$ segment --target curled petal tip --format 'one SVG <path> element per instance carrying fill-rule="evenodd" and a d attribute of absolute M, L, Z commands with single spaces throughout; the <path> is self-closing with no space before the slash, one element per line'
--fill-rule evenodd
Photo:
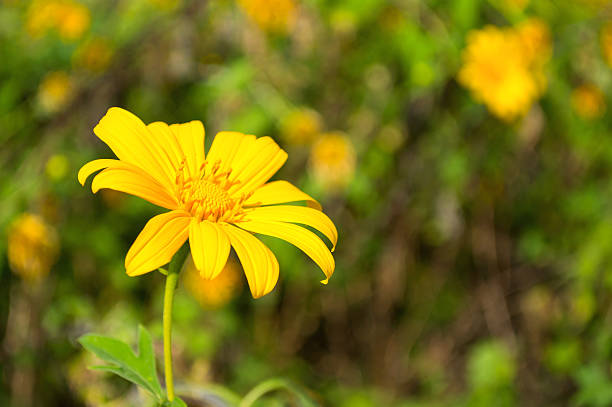
<path fill-rule="evenodd" d="M 325 279 L 320 281 L 321 284 L 326 285 L 328 284 L 329 280 L 329 278 L 327 278 Z"/>
<path fill-rule="evenodd" d="M 77 179 L 80 185 L 83 186 L 84 186 L 86 179 L 86 177 L 82 173 L 80 170 L 77 176 Z"/>
<path fill-rule="evenodd" d="M 85 183 L 89 175 L 90 175 L 88 171 L 84 171 L 84 167 L 86 166 L 83 166 L 79 171 L 77 175 L 77 179 L 81 186 L 84 186 Z"/>

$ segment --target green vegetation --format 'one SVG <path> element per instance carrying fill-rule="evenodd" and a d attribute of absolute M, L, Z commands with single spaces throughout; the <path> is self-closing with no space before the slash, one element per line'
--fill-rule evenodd
<path fill-rule="evenodd" d="M 278 239 L 262 237 L 280 262 L 280 280 L 273 292 L 254 301 L 242 272 L 218 285 L 195 288 L 182 272 L 174 298 L 173 348 L 176 393 L 191 407 L 227 405 L 262 407 L 289 406 L 392 407 L 612 406 L 612 117 L 612 10 L 606 1 L 500 0 L 276 0 L 205 1 L 185 0 L 0 0 L 0 406 L 146 406 L 163 399 L 164 383 L 156 382 L 154 373 L 163 378 L 162 313 L 165 275 L 155 272 L 134 278 L 125 275 L 125 254 L 148 219 L 162 211 L 146 201 L 105 189 L 94 195 L 76 181 L 78 169 L 88 161 L 114 155 L 91 131 L 110 106 L 124 107 L 148 123 L 159 120 L 174 124 L 200 119 L 205 125 L 207 150 L 216 132 L 231 130 L 272 137 L 290 156 L 274 179 L 288 180 L 318 200 L 339 230 L 335 272 L 327 285 L 319 284 L 323 273 L 301 251 Z M 107 372 L 114 372 L 150 390 L 145 391 Z M 488 33 L 476 47 L 475 32 Z M 472 61 L 474 71 L 458 75 Z M 105 336 L 82 336 L 91 331 Z"/>

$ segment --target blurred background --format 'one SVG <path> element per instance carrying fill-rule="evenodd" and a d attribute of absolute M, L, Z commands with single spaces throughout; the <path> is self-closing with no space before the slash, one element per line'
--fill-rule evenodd
<path fill-rule="evenodd" d="M 95 195 L 78 184 L 75 173 L 88 160 L 114 155 L 91 131 L 108 107 L 121 105 L 147 122 L 203 120 L 209 145 L 216 131 L 233 130 L 274 138 L 289 154 L 288 162 L 275 178 L 289 180 L 319 200 L 340 231 L 336 271 L 328 286 L 320 285 L 321 271 L 297 249 L 273 238 L 263 239 L 275 250 L 281 266 L 280 282 L 271 294 L 253 301 L 239 265 L 232 260 L 218 279 L 206 283 L 189 269 L 183 273 L 175 304 L 175 373 L 181 386 L 194 393 L 221 384 L 240 394 L 269 377 L 286 377 L 308 389 L 325 407 L 400 407 L 611 406 L 612 400 L 612 139 L 607 105 L 612 101 L 612 4 L 605 0 L 332 0 L 31 0 L 0 0 L 0 406 L 140 406 L 148 404 L 128 382 L 86 368 L 96 363 L 75 340 L 90 331 L 135 342 L 139 321 L 151 329 L 160 355 L 163 275 L 125 276 L 124 255 L 147 220 L 161 210 L 140 199 L 105 190 Z M 263 401 L 260 406 L 295 406 L 291 397 L 278 393 Z M 194 398 L 189 406 L 206 405 Z"/>

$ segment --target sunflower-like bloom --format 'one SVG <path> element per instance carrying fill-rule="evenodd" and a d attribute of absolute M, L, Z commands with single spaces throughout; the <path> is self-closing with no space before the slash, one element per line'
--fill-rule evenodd
<path fill-rule="evenodd" d="M 38 102 L 42 110 L 46 113 L 55 113 L 62 110 L 68 104 L 69 104 L 74 94 L 75 87 L 73 80 L 67 72 L 63 71 L 55 71 L 47 74 L 43 79 L 38 90 Z"/>
<path fill-rule="evenodd" d="M 40 37 L 48 31 L 53 29 L 57 31 L 61 38 L 71 41 L 80 38 L 89 27 L 91 20 L 90 10 L 85 6 L 72 0 L 34 0 L 29 7 L 26 26 L 29 33 L 34 37 Z"/>
<path fill-rule="evenodd" d="M 47 275 L 56 259 L 59 249 L 59 240 L 56 230 L 50 225 L 40 216 L 28 213 L 24 213 L 13 222 L 10 227 L 8 237 L 8 259 L 12 270 L 27 281 L 32 282 L 39 281 Z"/>
<path fill-rule="evenodd" d="M 295 0 L 237 0 L 240 6 L 250 19 L 256 23 L 262 30 L 269 32 L 281 34 L 285 33 L 293 27 L 295 21 L 297 8 Z"/>
<path fill-rule="evenodd" d="M 572 91 L 571 98 L 572 106 L 576 113 L 581 117 L 588 120 L 595 119 L 601 117 L 605 110 L 605 97 L 601 90 L 596 86 L 588 84 L 584 84 L 576 88 Z"/>
<path fill-rule="evenodd" d="M 240 265 L 235 261 L 230 258 L 221 273 L 215 278 L 211 280 L 204 279 L 195 267 L 191 258 L 188 256 L 182 273 L 184 286 L 189 293 L 194 297 L 203 308 L 219 308 L 225 305 L 237 295 L 240 290 L 242 284 Z"/>
<path fill-rule="evenodd" d="M 601 30 L 600 35 L 600 39 L 602 51 L 604 56 L 605 60 L 609 67 L 612 67 L 612 22 L 607 22 Z"/>
<path fill-rule="evenodd" d="M 73 66 L 84 69 L 92 73 L 101 73 L 108 67 L 112 59 L 114 51 L 109 42 L 105 39 L 101 37 L 95 37 L 82 44 L 75 52 L 73 55 Z"/>
<path fill-rule="evenodd" d="M 311 172 L 318 183 L 326 189 L 334 189 L 346 187 L 352 180 L 355 172 L 356 162 L 356 153 L 351 141 L 344 133 L 336 131 L 322 134 L 318 141 L 312 147 L 309 160 L 309 165 Z"/>
<path fill-rule="evenodd" d="M 540 20 L 533 19 L 523 22 L 520 26 L 501 29 L 493 26 L 470 32 L 467 46 L 463 53 L 463 65 L 458 75 L 458 79 L 461 84 L 472 91 L 474 97 L 485 104 L 493 114 L 504 120 L 510 121 L 525 114 L 546 89 L 545 66 L 550 57 L 551 50 L 547 24 Z"/>
<path fill-rule="evenodd" d="M 303 250 L 322 269 L 326 278 L 321 282 L 326 283 L 336 267 L 329 248 L 315 233 L 297 224 L 305 225 L 317 230 L 331 242 L 333 252 L 337 241 L 337 231 L 333 223 L 321 210 L 320 204 L 311 197 L 286 181 L 267 182 L 287 160 L 287 154 L 269 137 L 257 137 L 236 132 L 221 132 L 216 135 L 207 154 L 204 150 L 204 127 L 200 121 L 169 125 L 160 121 L 146 125 L 136 116 L 125 110 L 113 106 L 94 128 L 94 133 L 107 144 L 119 159 L 98 159 L 85 164 L 78 173 L 79 182 L 83 185 L 89 175 L 102 169 L 92 180 L 92 192 L 108 188 L 134 195 L 169 210 L 149 220 L 126 255 L 125 265 L 128 276 L 136 276 L 155 270 L 167 263 L 188 238 L 194 264 L 204 278 L 213 279 L 222 271 L 227 261 L 231 245 L 242 264 L 252 294 L 256 299 L 273 290 L 278 278 L 279 264 L 272 251 L 251 233 L 257 233 L 283 239 Z M 307 206 L 287 205 L 299 201 L 306 202 Z"/>
<path fill-rule="evenodd" d="M 305 145 L 309 144 L 320 134 L 321 128 L 321 120 L 320 116 L 316 111 L 306 108 L 300 108 L 289 113 L 284 119 L 281 126 L 282 134 L 285 140 L 289 143 L 297 145 Z"/>

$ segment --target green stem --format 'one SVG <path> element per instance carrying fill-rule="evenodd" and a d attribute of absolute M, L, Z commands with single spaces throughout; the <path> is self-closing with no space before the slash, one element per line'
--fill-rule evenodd
<path fill-rule="evenodd" d="M 175 398 L 174 391 L 174 386 L 172 364 L 172 349 L 171 340 L 172 318 L 172 312 L 174 292 L 177 285 L 178 277 L 181 268 L 184 262 L 187 252 L 183 247 L 174 257 L 169 265 L 165 287 L 163 315 L 163 329 L 164 351 L 165 383 L 166 382 L 167 399 L 172 402 Z"/>
<path fill-rule="evenodd" d="M 164 358 L 165 370 L 165 377 L 167 392 L 167 397 L 169 401 L 174 401 L 174 390 L 172 364 L 171 342 L 172 310 L 174 291 L 177 283 L 178 273 L 174 272 L 169 272 L 166 279 L 164 302 L 163 319 Z"/>

